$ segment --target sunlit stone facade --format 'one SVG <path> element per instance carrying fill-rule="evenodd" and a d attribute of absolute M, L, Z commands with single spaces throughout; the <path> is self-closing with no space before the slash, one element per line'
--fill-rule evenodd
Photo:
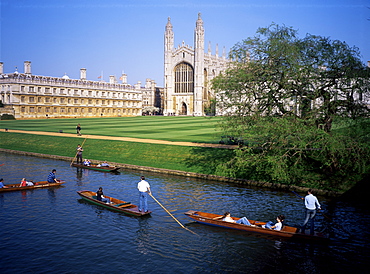
<path fill-rule="evenodd" d="M 24 64 L 24 74 L 17 71 L 10 73 L 3 73 L 3 63 L 0 63 L 0 99 L 5 107 L 0 108 L 1 114 L 5 113 L 14 115 L 15 118 L 46 118 L 99 117 L 137 116 L 142 114 L 143 101 L 147 104 L 153 104 L 156 91 L 155 82 L 147 78 L 145 87 L 142 87 L 140 82 L 134 86 L 127 84 L 127 74 L 122 74 L 121 78 L 122 82 L 118 83 L 114 76 L 110 76 L 109 82 L 86 80 L 86 69 L 80 69 L 80 79 L 70 79 L 66 74 L 62 77 L 54 77 L 34 75 L 31 72 L 31 62 L 27 61 Z"/>
<path fill-rule="evenodd" d="M 219 56 L 217 44 L 215 56 L 211 54 L 211 46 L 209 43 L 207 52 L 204 51 L 204 34 L 203 21 L 199 13 L 194 33 L 194 47 L 187 46 L 184 42 L 176 48 L 174 46 L 174 34 L 171 22 L 169 17 L 165 30 L 164 48 L 164 108 L 163 115 L 188 115 L 201 116 L 205 114 L 205 109 L 214 95 L 210 87 L 210 81 L 226 69 L 229 61 L 226 57 L 225 48 L 221 56 Z"/>

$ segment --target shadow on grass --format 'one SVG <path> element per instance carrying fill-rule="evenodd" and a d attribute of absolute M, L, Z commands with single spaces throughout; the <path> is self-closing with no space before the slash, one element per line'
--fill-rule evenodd
<path fill-rule="evenodd" d="M 215 174 L 218 165 L 227 162 L 234 157 L 234 151 L 230 149 L 209 148 L 195 147 L 190 150 L 191 156 L 185 159 L 185 165 L 188 167 L 194 167 L 199 170 L 199 172 L 206 174 Z"/>

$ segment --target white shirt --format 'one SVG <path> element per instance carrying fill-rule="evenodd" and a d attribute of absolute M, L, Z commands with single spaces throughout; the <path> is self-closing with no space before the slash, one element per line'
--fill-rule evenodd
<path fill-rule="evenodd" d="M 274 230 L 281 230 L 282 228 L 282 223 L 280 222 L 277 223 L 273 226 L 275 226 Z"/>
<path fill-rule="evenodd" d="M 222 219 L 222 221 L 231 222 L 235 222 L 230 216 L 226 216 L 226 217 Z"/>
<path fill-rule="evenodd" d="M 140 192 L 147 192 L 149 190 L 150 186 L 148 182 L 144 180 L 141 180 L 138 184 L 138 186 L 137 187 Z"/>
<path fill-rule="evenodd" d="M 321 208 L 321 207 L 319 203 L 317 198 L 312 194 L 310 194 L 305 197 L 305 205 L 307 209 L 314 210 L 316 209 L 316 204 L 319 209 Z"/>

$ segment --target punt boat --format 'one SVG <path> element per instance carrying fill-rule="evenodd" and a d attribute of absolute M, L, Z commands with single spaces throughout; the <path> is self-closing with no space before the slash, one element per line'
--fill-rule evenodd
<path fill-rule="evenodd" d="M 209 213 L 197 211 L 190 210 L 190 211 L 183 213 L 193 220 L 197 222 L 202 224 L 220 227 L 239 230 L 255 233 L 257 233 L 280 237 L 280 238 L 303 239 L 319 240 L 328 239 L 326 235 L 319 232 L 315 232 L 314 235 L 310 235 L 308 230 L 304 233 L 299 232 L 299 229 L 297 228 L 285 225 L 283 227 L 280 231 L 266 228 L 261 227 L 267 223 L 248 219 L 252 226 L 247 225 L 224 221 L 220 219 L 214 219 L 224 216 L 222 215 Z M 241 218 L 233 217 L 231 218 L 236 221 Z"/>
<path fill-rule="evenodd" d="M 108 172 L 119 172 L 117 171 L 121 168 L 119 167 L 111 166 L 107 167 L 94 164 L 89 165 L 89 166 L 81 164 L 73 163 L 72 162 L 72 166 L 79 168 L 90 169 L 99 171 Z"/>
<path fill-rule="evenodd" d="M 126 214 L 136 216 L 141 216 L 148 215 L 152 212 L 150 211 L 147 212 L 139 211 L 137 206 L 128 202 L 114 198 L 104 195 L 104 197 L 110 199 L 111 203 L 110 204 L 100 201 L 97 200 L 96 196 L 96 192 L 84 190 L 85 191 L 77 191 L 78 195 L 83 199 L 89 202 L 106 208 L 115 211 L 122 212 Z"/>
<path fill-rule="evenodd" d="M 25 186 L 21 187 L 20 184 L 20 183 L 16 184 L 12 184 L 4 185 L 7 187 L 3 188 L 0 188 L 0 193 L 4 192 L 13 191 L 27 190 L 43 188 L 52 187 L 54 187 L 62 185 L 62 184 L 66 182 L 61 180 L 57 183 L 50 183 L 46 181 L 34 182 L 34 185 L 32 186 Z"/>

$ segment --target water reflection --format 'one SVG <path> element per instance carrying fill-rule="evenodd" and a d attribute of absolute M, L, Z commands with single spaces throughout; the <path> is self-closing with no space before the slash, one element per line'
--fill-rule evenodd
<path fill-rule="evenodd" d="M 26 202 L 27 200 L 27 195 L 28 191 L 24 190 L 20 191 L 21 193 L 22 198 L 22 202 Z M 29 191 L 31 192 L 34 190 Z"/>
<path fill-rule="evenodd" d="M 136 246 L 136 250 L 140 253 L 146 255 L 150 251 L 148 248 L 149 243 L 150 241 L 150 237 L 148 231 L 150 227 L 148 222 L 148 218 L 143 218 L 145 219 L 139 218 L 141 219 L 138 219 L 139 228 L 136 233 L 136 241 L 137 245 Z"/>
<path fill-rule="evenodd" d="M 82 185 L 83 169 L 81 168 L 76 168 L 76 173 L 77 185 L 80 186 Z"/>

